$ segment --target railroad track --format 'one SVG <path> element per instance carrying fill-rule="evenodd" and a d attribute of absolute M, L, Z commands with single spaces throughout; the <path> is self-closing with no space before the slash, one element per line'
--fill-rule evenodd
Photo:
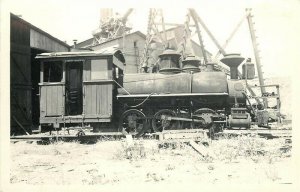
<path fill-rule="evenodd" d="M 23 141 L 37 141 L 41 143 L 47 144 L 48 143 L 60 141 L 79 141 L 83 143 L 91 143 L 96 142 L 99 140 L 115 140 L 119 139 L 124 136 L 122 133 L 118 132 L 103 132 L 101 133 L 92 133 L 94 134 L 88 133 L 83 135 L 81 134 L 63 135 L 65 134 L 53 134 L 49 135 L 41 134 L 30 135 L 14 136 L 10 137 L 10 141 L 14 143 L 14 142 Z"/>
<path fill-rule="evenodd" d="M 231 136 L 244 135 L 256 135 L 270 139 L 274 138 L 287 137 L 292 137 L 292 130 L 290 129 L 249 129 L 247 130 L 225 130 L 222 132 L 216 134 L 219 135 L 227 135 Z"/>
<path fill-rule="evenodd" d="M 105 132 L 95 133 L 87 132 L 83 134 L 79 132 L 76 134 L 62 134 L 56 131 L 56 134 L 38 134 L 30 135 L 14 136 L 10 137 L 10 142 L 27 141 L 36 141 L 43 144 L 60 141 L 78 141 L 82 143 L 93 143 L 99 140 L 119 140 L 126 137 L 123 133 L 119 132 Z M 205 140 L 210 138 L 210 133 L 208 130 L 200 129 L 186 129 L 182 130 L 167 130 L 162 132 L 152 133 L 148 133 L 140 137 L 146 139 L 157 139 L 161 141 L 166 140 L 201 140 Z M 236 130 L 230 129 L 226 129 L 222 131 L 224 132 L 215 133 L 216 138 L 222 136 L 230 136 L 253 135 L 257 135 L 268 139 L 286 137 L 292 137 L 292 129 L 267 129 L 253 128 L 245 130 L 237 129 Z"/>

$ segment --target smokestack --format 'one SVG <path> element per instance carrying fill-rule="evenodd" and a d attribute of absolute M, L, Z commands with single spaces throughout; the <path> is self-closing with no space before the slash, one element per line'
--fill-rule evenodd
<path fill-rule="evenodd" d="M 101 8 L 100 11 L 100 25 L 101 25 L 107 22 L 112 18 L 113 18 L 113 9 L 111 8 Z"/>
<path fill-rule="evenodd" d="M 187 56 L 185 60 L 182 61 L 182 66 L 183 64 L 182 70 L 183 72 L 187 72 L 189 73 L 193 72 L 193 73 L 197 72 L 201 72 L 200 71 L 199 65 L 200 67 L 201 62 L 197 57 L 193 55 L 188 55 L 190 56 Z"/>
<path fill-rule="evenodd" d="M 75 38 L 73 41 L 73 48 L 76 48 L 77 40 Z"/>
<path fill-rule="evenodd" d="M 163 53 L 159 55 L 160 60 L 159 65 L 159 73 L 170 74 L 180 73 L 181 71 L 179 64 L 179 60 L 181 56 L 181 55 L 174 50 L 170 49 L 166 49 Z"/>
<path fill-rule="evenodd" d="M 241 57 L 240 54 L 234 53 L 232 54 L 228 54 L 224 55 L 224 59 L 223 57 L 220 61 L 230 67 L 230 73 L 231 79 L 238 79 L 238 66 L 243 62 L 245 58 Z"/>

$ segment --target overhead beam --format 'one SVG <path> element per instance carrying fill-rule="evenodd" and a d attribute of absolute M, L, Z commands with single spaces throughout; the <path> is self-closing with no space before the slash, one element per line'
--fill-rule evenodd
<path fill-rule="evenodd" d="M 161 11 L 161 23 L 163 31 L 164 37 L 164 41 L 167 42 L 167 37 L 165 28 L 165 24 L 162 9 Z"/>
<path fill-rule="evenodd" d="M 201 47 L 202 55 L 203 55 L 205 64 L 209 63 L 208 62 L 207 55 L 206 57 L 206 52 L 205 50 L 203 41 L 200 29 L 197 21 L 197 17 L 194 10 L 194 13 L 191 8 L 190 10 L 189 8 L 189 12 L 193 19 L 195 24 L 197 33 Z"/>
<path fill-rule="evenodd" d="M 184 26 L 184 24 L 172 23 L 164 23 L 165 26 Z M 197 25 L 194 25 L 190 24 L 189 27 L 194 27 Z M 157 25 L 161 25 L 161 23 L 154 23 Z"/>
<path fill-rule="evenodd" d="M 247 18 L 248 14 L 245 14 L 241 19 L 230 35 L 223 45 L 222 47 L 225 51 L 225 49 L 238 30 L 246 18 Z M 214 60 L 216 61 L 220 55 L 221 53 L 220 49 L 217 54 L 214 56 Z"/>
<path fill-rule="evenodd" d="M 224 50 L 216 39 L 212 34 L 205 24 L 194 9 L 189 9 L 191 14 L 194 15 L 197 20 L 201 25 L 207 33 L 212 40 L 223 55 L 227 55 L 226 54 L 225 50 Z"/>

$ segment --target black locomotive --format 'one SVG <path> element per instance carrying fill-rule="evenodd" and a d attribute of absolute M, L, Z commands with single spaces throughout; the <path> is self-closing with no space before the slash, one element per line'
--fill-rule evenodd
<path fill-rule="evenodd" d="M 40 104 L 40 124 L 42 130 L 46 128 L 56 129 L 73 126 L 84 127 L 89 126 L 98 131 L 114 130 L 129 133 L 159 132 L 170 129 L 189 129 L 212 128 L 220 130 L 225 127 L 237 127 L 250 128 L 252 111 L 247 106 L 247 99 L 243 81 L 238 79 L 238 72 L 237 68 L 245 59 L 237 54 L 226 55 L 221 61 L 230 67 L 230 79 L 223 71 L 215 71 L 213 64 L 201 65 L 200 61 L 191 55 L 183 61 L 179 60 L 182 56 L 175 51 L 167 49 L 160 56 L 160 62 L 153 69 L 154 73 L 124 74 L 125 66 L 125 58 L 120 50 L 107 50 L 88 52 L 47 53 L 38 55 L 37 58 L 41 61 Z"/>

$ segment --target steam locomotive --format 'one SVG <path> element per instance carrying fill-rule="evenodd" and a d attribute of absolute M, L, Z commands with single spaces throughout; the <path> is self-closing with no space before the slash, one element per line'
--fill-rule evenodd
<path fill-rule="evenodd" d="M 224 72 L 214 70 L 214 64 L 210 63 L 204 65 L 195 57 L 189 56 L 181 62 L 181 55 L 172 49 L 167 49 L 160 55 L 158 64 L 152 69 L 153 73 L 124 74 L 125 66 L 125 60 L 121 50 L 106 50 L 86 52 L 76 52 L 44 53 L 37 56 L 41 63 L 40 74 L 41 78 L 40 85 L 40 124 L 41 130 L 49 129 L 59 129 L 74 126 L 83 127 L 90 126 L 96 131 L 106 131 L 111 130 L 134 134 L 141 134 L 147 132 L 160 132 L 165 130 L 178 129 L 212 129 L 219 131 L 226 127 L 250 128 L 253 113 L 247 104 L 247 98 L 243 81 L 238 79 L 238 67 L 245 59 L 238 54 L 227 55 L 220 60 L 230 67 L 230 80 Z M 253 69 L 249 65 L 246 72 L 250 74 Z"/>

